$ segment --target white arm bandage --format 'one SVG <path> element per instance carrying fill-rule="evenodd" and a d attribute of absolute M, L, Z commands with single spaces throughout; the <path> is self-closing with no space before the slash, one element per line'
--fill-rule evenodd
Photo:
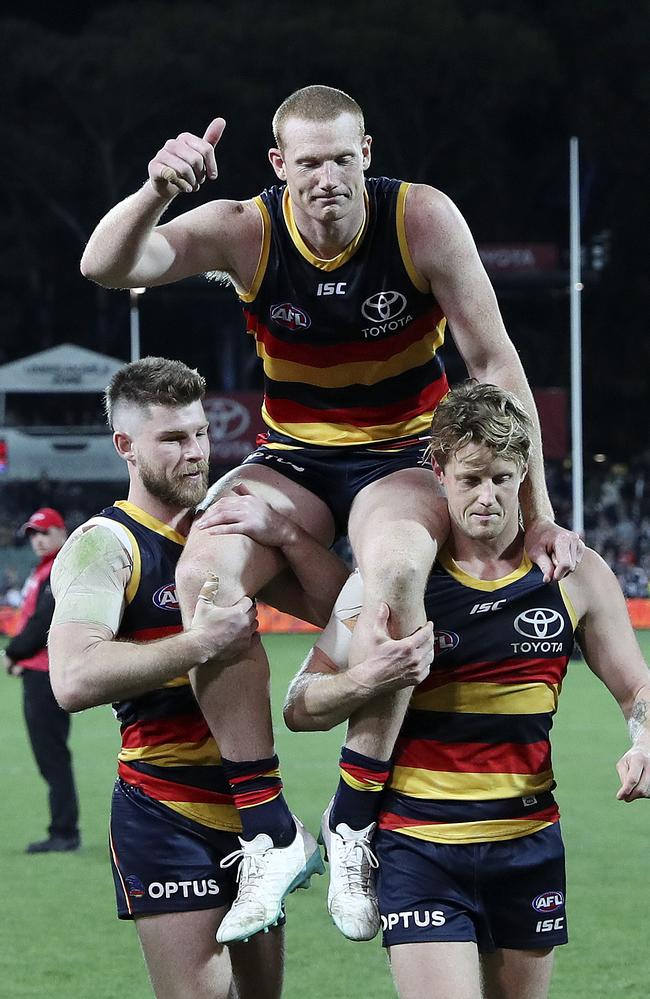
<path fill-rule="evenodd" d="M 320 649 L 341 669 L 347 668 L 352 633 L 363 603 L 363 585 L 358 568 L 349 576 L 338 597 L 327 625 L 316 643 L 316 647 Z"/>
<path fill-rule="evenodd" d="M 125 603 L 125 593 L 133 567 L 130 539 L 127 532 L 118 524 L 102 518 L 95 518 L 75 530 L 57 556 L 50 579 L 56 604 L 51 627 L 71 622 L 105 625 L 115 635 L 119 628 Z"/>

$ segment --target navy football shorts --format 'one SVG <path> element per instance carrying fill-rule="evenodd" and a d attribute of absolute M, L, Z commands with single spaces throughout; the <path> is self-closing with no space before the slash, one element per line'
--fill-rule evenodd
<path fill-rule="evenodd" d="M 374 847 L 379 863 L 377 885 L 384 947 L 406 943 L 473 941 L 483 953 L 499 948 L 522 949 L 547 949 L 567 942 L 564 849 L 558 822 L 533 834 L 512 840 L 473 844 L 442 844 L 422 841 L 393 831 L 381 830 L 375 836 Z"/>
<path fill-rule="evenodd" d="M 219 865 L 224 856 L 241 847 L 236 834 L 211 829 L 185 818 L 118 778 L 114 787 L 110 824 L 110 852 L 119 919 L 130 919 L 136 916 L 210 909 L 230 905 L 236 894 L 236 864 L 224 870 Z"/>
<path fill-rule="evenodd" d="M 259 464 L 267 466 L 307 489 L 322 500 L 329 508 L 334 518 L 338 534 L 346 534 L 349 512 L 354 498 L 365 486 L 403 468 L 422 467 L 433 473 L 430 462 L 423 461 L 428 441 L 416 440 L 395 449 L 395 444 L 372 448 L 324 447 L 309 445 L 295 447 L 293 439 L 274 434 L 269 436 L 269 443 L 260 446 L 244 460 L 243 464 Z M 292 444 L 290 449 L 275 449 L 271 445 L 274 441 Z"/>

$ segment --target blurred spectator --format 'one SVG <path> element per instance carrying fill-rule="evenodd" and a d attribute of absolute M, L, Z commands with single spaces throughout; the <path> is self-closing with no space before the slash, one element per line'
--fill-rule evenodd
<path fill-rule="evenodd" d="M 631 553 L 627 553 L 618 559 L 617 565 L 613 566 L 626 598 L 642 598 L 650 596 L 648 575 L 644 568 L 635 564 Z"/>
<path fill-rule="evenodd" d="M 23 526 L 39 562 L 29 577 L 23 591 L 23 602 L 18 632 L 5 648 L 7 674 L 22 678 L 24 716 L 33 753 L 40 772 L 49 787 L 50 824 L 47 838 L 30 844 L 25 848 L 28 854 L 78 850 L 80 843 L 78 824 L 78 803 L 68 739 L 70 724 L 69 714 L 61 709 L 55 699 L 50 685 L 47 637 L 54 609 L 54 602 L 49 582 L 52 562 L 68 536 L 60 513 L 48 506 L 35 511 Z"/>
<path fill-rule="evenodd" d="M 650 480 L 650 462 L 648 458 L 631 467 L 619 464 L 593 466 L 585 477 L 585 541 L 602 555 L 621 580 L 625 590 L 643 591 L 643 580 L 650 575 L 650 489 L 646 485 Z M 35 504 L 49 502 L 65 512 L 66 521 L 71 531 L 98 510 L 112 503 L 116 489 L 115 483 L 106 482 L 54 482 L 44 478 L 35 482 L 0 482 L 0 548 L 14 544 L 19 527 Z M 549 492 L 555 509 L 557 522 L 565 526 L 572 525 L 572 496 L 571 473 L 568 463 L 548 461 L 546 469 Z M 337 550 L 346 561 L 350 557 L 345 538 L 337 544 Z M 16 601 L 16 589 L 9 589 L 11 600 Z"/>
<path fill-rule="evenodd" d="M 4 570 L 0 584 L 0 602 L 10 607 L 15 608 L 19 607 L 22 601 L 21 596 L 21 589 L 17 571 L 13 566 L 9 566 Z"/>

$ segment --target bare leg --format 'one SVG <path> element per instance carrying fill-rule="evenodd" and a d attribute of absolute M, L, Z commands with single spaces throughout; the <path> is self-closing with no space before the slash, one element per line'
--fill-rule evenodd
<path fill-rule="evenodd" d="M 225 914 L 224 908 L 183 913 L 175 913 L 137 918 L 136 926 L 156 999 L 279 999 L 282 990 L 284 955 L 284 930 L 280 926 L 265 934 L 259 934 L 246 945 L 241 944 L 228 948 L 215 943 L 215 933 Z"/>
<path fill-rule="evenodd" d="M 400 470 L 365 488 L 356 498 L 350 516 L 350 538 L 364 583 L 364 605 L 354 633 L 350 659 L 352 665 L 365 657 L 370 626 L 376 615 L 379 603 L 385 601 L 391 609 L 389 624 L 392 637 L 400 638 L 410 634 L 426 622 L 423 600 L 425 587 L 439 544 L 445 541 L 448 531 L 447 507 L 434 475 L 424 468 Z M 410 687 L 388 698 L 377 699 L 353 715 L 350 720 L 346 745 L 358 753 L 384 760 L 390 758 L 412 691 Z"/>
<path fill-rule="evenodd" d="M 234 979 L 232 994 L 228 999 L 280 999 L 282 990 L 284 966 L 284 927 L 274 927 L 267 933 L 258 933 L 246 944 L 234 944 L 229 947 Z"/>
<path fill-rule="evenodd" d="M 391 968 L 397 991 L 400 999 L 481 999 L 478 950 L 475 943 L 469 942 L 428 943 L 400 944 L 389 949 Z"/>
<path fill-rule="evenodd" d="M 225 912 L 224 908 L 219 909 L 138 917 L 135 922 L 156 999 L 228 999 L 231 985 L 231 965 L 228 949 L 215 943 L 215 932 Z"/>
<path fill-rule="evenodd" d="M 481 962 L 485 999 L 547 999 L 549 992 L 554 962 L 554 949 L 538 950 L 517 950 L 504 948 L 481 956 Z"/>
<path fill-rule="evenodd" d="M 389 629 L 393 638 L 403 638 L 425 624 L 424 591 L 439 541 L 445 538 L 448 531 L 447 503 L 440 497 L 433 473 L 423 468 L 402 469 L 366 487 L 356 498 L 351 511 L 349 525 L 350 540 L 360 568 L 364 586 L 363 607 L 353 635 L 349 664 L 360 662 L 366 657 L 380 603 L 390 606 Z M 369 940 L 379 931 L 380 915 L 372 874 L 377 862 L 371 847 L 382 789 L 390 771 L 390 758 L 413 690 L 411 686 L 390 695 L 374 698 L 350 717 L 345 747 L 341 754 L 339 783 L 332 803 L 324 815 L 321 832 L 330 862 L 330 883 L 328 891 L 328 909 L 335 924 L 348 939 Z"/>
<path fill-rule="evenodd" d="M 197 699 L 224 756 L 237 761 L 267 757 L 274 754 L 268 691 L 269 678 L 267 657 L 260 642 L 256 640 L 245 657 L 227 666 L 207 664 L 194 672 L 191 678 Z M 284 562 L 278 553 L 239 535 L 212 537 L 195 530 L 191 534 L 178 567 L 177 577 L 179 598 L 184 622 L 191 621 L 199 591 L 209 572 L 215 572 L 221 582 L 216 600 L 223 606 L 231 605 L 244 595 L 253 596 L 284 568 Z M 249 489 L 323 541 L 329 543 L 333 528 L 331 515 L 323 503 L 311 493 L 270 469 L 253 465 L 238 469 L 223 478 L 221 493 L 226 493 L 237 482 L 245 482 Z"/>
<path fill-rule="evenodd" d="M 312 874 L 324 872 L 316 841 L 292 815 L 283 796 L 278 760 L 274 753 L 270 707 L 268 661 L 259 638 L 255 637 L 245 655 L 227 665 L 212 663 L 201 666 L 191 677 L 197 700 L 222 752 L 223 764 L 242 823 L 238 894 L 217 932 L 218 942 L 230 944 L 247 939 L 278 922 L 284 897 L 297 885 L 308 883 Z M 192 532 L 177 571 L 178 592 L 185 623 L 191 618 L 202 583 L 211 571 L 219 577 L 218 601 L 224 606 L 231 605 L 245 595 L 252 597 L 285 567 L 280 554 L 241 535 L 212 535 L 196 530 Z M 220 484 L 225 492 L 237 482 L 244 482 L 250 490 L 320 540 L 328 542 L 333 532 L 332 516 L 324 503 L 310 492 L 268 468 L 253 465 L 233 472 Z"/>
<path fill-rule="evenodd" d="M 268 660 L 259 638 L 255 638 L 244 657 L 227 665 L 214 661 L 190 672 L 190 677 L 196 697 L 224 756 L 235 761 L 268 757 L 273 754 L 273 739 L 269 698 L 269 675 Z M 207 538 L 195 531 L 190 537 L 177 571 L 178 592 L 185 624 L 191 620 L 200 587 L 199 582 L 213 572 L 219 577 L 219 588 L 215 601 L 224 606 L 233 605 L 245 594 L 252 595 L 284 566 L 278 552 L 263 547 L 240 535 Z"/>

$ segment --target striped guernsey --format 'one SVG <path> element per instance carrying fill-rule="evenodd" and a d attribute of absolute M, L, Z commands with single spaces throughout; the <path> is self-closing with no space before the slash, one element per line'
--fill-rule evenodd
<path fill-rule="evenodd" d="M 544 584 L 541 571 L 524 556 L 521 567 L 500 580 L 481 580 L 468 576 L 444 552 L 431 574 L 425 598 L 428 617 L 435 622 L 435 659 L 429 676 L 415 691 L 395 750 L 393 771 L 382 805 L 380 827 L 432 842 L 465 843 L 513 839 L 536 831 L 557 821 L 560 814 L 552 793 L 555 786 L 551 761 L 550 732 L 573 643 L 576 615 L 560 583 Z"/>
<path fill-rule="evenodd" d="M 121 726 L 122 745 L 118 758 L 118 774 L 127 783 L 139 788 L 152 798 L 181 815 L 214 829 L 235 832 L 241 827 L 220 762 L 219 751 L 195 699 L 187 675 L 171 681 L 148 693 L 112 705 Z M 183 630 L 174 581 L 176 566 L 186 538 L 126 500 L 102 511 L 100 516 L 117 521 L 129 533 L 133 555 L 132 577 L 126 591 L 126 604 L 117 639 L 148 642 L 163 638 Z"/>
<path fill-rule="evenodd" d="M 408 183 L 376 177 L 366 181 L 366 209 L 363 227 L 352 241 L 335 259 L 320 259 L 311 252 L 296 227 L 286 187 L 271 187 L 255 199 L 263 219 L 263 246 L 253 283 L 248 293 L 241 295 L 248 333 L 254 336 L 264 370 L 265 394 L 262 413 L 270 432 L 270 441 L 327 446 L 365 446 L 416 438 L 428 433 L 432 412 L 449 388 L 438 352 L 443 343 L 446 319 L 423 277 L 416 271 L 407 246 L 404 219 Z"/>

